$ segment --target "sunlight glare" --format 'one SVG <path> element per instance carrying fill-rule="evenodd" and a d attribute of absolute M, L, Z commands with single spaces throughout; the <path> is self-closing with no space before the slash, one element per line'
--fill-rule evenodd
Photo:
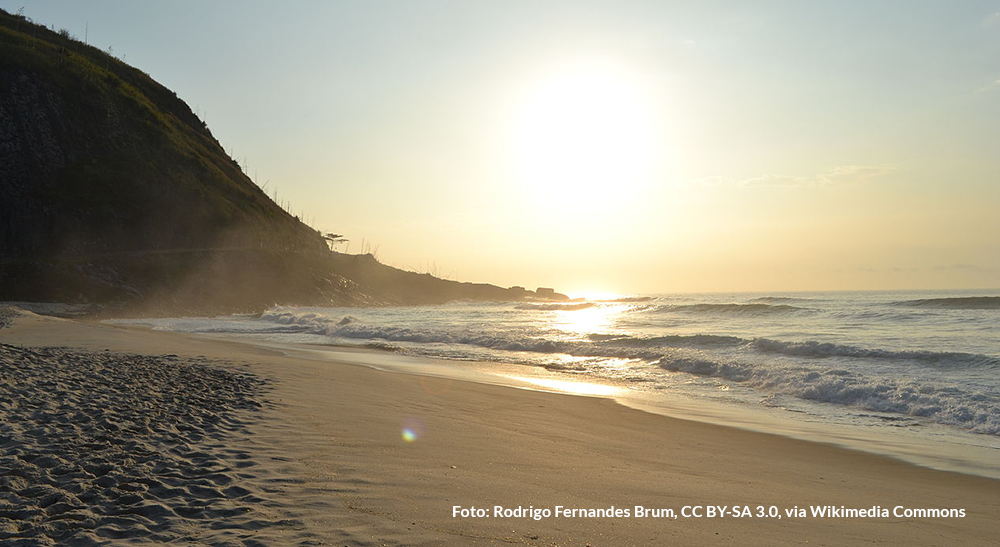
<path fill-rule="evenodd" d="M 604 63 L 577 63 L 551 74 L 528 93 L 519 108 L 514 134 L 515 163 L 518 177 L 534 195 L 556 204 L 579 208 L 594 208 L 620 204 L 633 197 L 640 187 L 651 182 L 656 144 L 652 128 L 652 108 L 636 78 L 623 68 Z"/>
<path fill-rule="evenodd" d="M 548 325 L 563 332 L 579 335 L 606 331 L 622 313 L 629 308 L 625 305 L 605 304 L 595 304 L 589 307 L 579 309 L 555 311 Z"/>
<path fill-rule="evenodd" d="M 572 381 L 513 376 L 510 376 L 511 379 L 522 381 L 537 386 L 561 392 L 580 395 L 605 396 L 611 396 L 619 393 L 623 390 L 617 387 L 602 384 Z"/>
<path fill-rule="evenodd" d="M 618 293 L 597 291 L 583 291 L 579 292 L 570 292 L 569 295 L 572 298 L 595 302 L 604 301 L 612 301 L 620 299 L 624 297 L 624 295 Z"/>

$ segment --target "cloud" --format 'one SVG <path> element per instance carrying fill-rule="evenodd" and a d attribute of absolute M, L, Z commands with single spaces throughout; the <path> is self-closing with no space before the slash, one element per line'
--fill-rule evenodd
<path fill-rule="evenodd" d="M 987 16 L 983 21 L 982 26 L 986 28 L 991 28 L 1000 27 L 1000 10 Z"/>
<path fill-rule="evenodd" d="M 778 187 L 791 188 L 812 188 L 837 186 L 860 183 L 895 172 L 895 168 L 886 166 L 848 165 L 833 168 L 826 172 L 811 176 L 796 176 L 767 174 L 741 179 L 733 179 L 716 176 L 707 177 L 694 181 L 696 185 L 713 187 L 726 186 L 744 188 Z"/>
<path fill-rule="evenodd" d="M 965 263 L 955 263 L 953 264 L 940 264 L 935 266 L 933 270 L 942 271 L 968 271 L 987 272 L 991 272 L 995 270 L 995 268 L 988 267 L 977 264 Z"/>
<path fill-rule="evenodd" d="M 992 91 L 1000 88 L 1000 79 L 998 79 L 993 82 L 981 88 L 976 90 L 975 93 L 982 93 Z"/>
<path fill-rule="evenodd" d="M 869 273 L 912 273 L 921 272 L 920 268 L 914 267 L 891 266 L 887 267 L 882 267 L 862 266 L 857 268 L 858 271 Z"/>

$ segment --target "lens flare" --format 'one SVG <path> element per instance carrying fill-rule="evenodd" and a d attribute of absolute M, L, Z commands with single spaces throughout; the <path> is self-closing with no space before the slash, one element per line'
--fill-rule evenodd
<path fill-rule="evenodd" d="M 424 423 L 418 418 L 408 417 L 402 420 L 402 438 L 404 442 L 409 443 L 416 442 L 419 438 L 423 436 L 424 430 Z"/>

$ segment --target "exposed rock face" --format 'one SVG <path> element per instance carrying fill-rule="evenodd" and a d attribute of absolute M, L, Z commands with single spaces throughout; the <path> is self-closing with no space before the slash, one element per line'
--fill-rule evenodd
<path fill-rule="evenodd" d="M 0 10 L 0 300 L 24 300 L 105 303 L 149 313 L 212 313 L 259 310 L 278 303 L 294 305 L 364 305 L 436 303 L 458 298 L 505 300 L 535 299 L 533 292 L 441 280 L 391 268 L 363 256 L 349 260 L 328 251 L 323 236 L 280 208 L 244 174 L 185 102 L 144 73 L 99 50 Z"/>
<path fill-rule="evenodd" d="M 5 257 L 49 257 L 56 255 L 180 248 L 242 247 L 323 250 L 325 245 L 319 235 L 280 208 L 249 180 L 185 103 L 146 74 L 102 52 L 4 13 L 0 15 L 0 172 L 0 246 Z"/>
<path fill-rule="evenodd" d="M 0 298 L 107 302 L 145 300 L 206 306 L 244 301 L 249 308 L 277 301 L 343 301 L 348 282 L 325 269 L 326 246 L 320 235 L 275 204 L 241 170 L 184 102 L 144 73 L 100 51 L 12 15 L 0 11 Z"/>

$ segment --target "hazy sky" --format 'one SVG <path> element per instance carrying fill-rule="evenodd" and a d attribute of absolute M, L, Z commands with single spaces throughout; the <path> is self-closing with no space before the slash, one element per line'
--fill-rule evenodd
<path fill-rule="evenodd" d="M 21 0 L 1 6 L 71 33 L 113 53 L 172 89 L 205 119 L 215 135 L 256 178 L 322 230 L 346 234 L 355 253 L 365 238 L 385 263 L 471 281 L 615 292 L 1000 287 L 1000 2 L 884 1 L 513 1 L 170 2 Z"/>

